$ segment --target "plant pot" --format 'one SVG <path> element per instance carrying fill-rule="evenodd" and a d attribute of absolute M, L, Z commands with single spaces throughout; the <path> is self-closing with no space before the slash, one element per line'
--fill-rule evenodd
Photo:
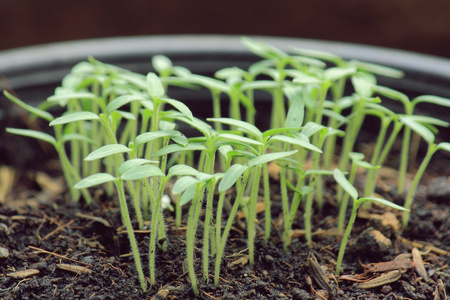
<path fill-rule="evenodd" d="M 213 75 L 215 71 L 225 67 L 236 66 L 245 68 L 258 59 L 242 46 L 238 37 L 228 36 L 163 36 L 161 37 L 146 37 L 118 38 L 64 43 L 33 47 L 0 53 L 0 74 L 4 75 L 10 86 L 18 96 L 35 106 L 53 93 L 54 88 L 58 86 L 63 76 L 69 72 L 73 65 L 91 55 L 103 62 L 115 64 L 133 71 L 144 73 L 151 71 L 151 57 L 157 54 L 164 54 L 171 58 L 175 65 L 187 66 L 194 74 Z M 443 59 L 400 51 L 340 43 L 282 38 L 260 38 L 261 41 L 286 50 L 290 47 L 317 49 L 335 53 L 347 59 L 351 58 L 385 65 L 405 71 L 405 80 L 397 80 L 380 78 L 380 84 L 399 90 L 412 97 L 424 94 L 431 94 L 450 98 L 450 61 Z M 279 282 L 271 282 L 275 288 L 273 292 L 271 287 L 260 280 L 269 270 L 260 270 L 256 273 L 250 268 L 245 267 L 245 261 L 232 260 L 242 269 L 240 281 L 245 282 L 255 291 L 236 296 L 259 298 L 263 295 L 282 299 L 281 291 L 288 286 L 290 275 L 279 275 Z M 175 89 L 168 92 L 172 98 L 181 100 L 192 108 L 195 116 L 210 116 L 210 108 L 206 101 L 211 95 L 207 92 L 194 92 Z M 270 251 L 262 252 L 264 256 L 259 258 L 258 264 L 270 268 L 269 272 L 292 272 L 303 272 L 306 268 L 297 266 L 286 268 L 281 262 L 285 262 L 289 266 L 288 256 L 284 254 L 274 245 L 269 245 Z M 6 126 L 14 113 L 10 106 L 6 106 L 1 108 L 3 113 L 1 122 Z M 305 285 L 297 291 L 293 285 L 287 288 L 290 292 L 289 296 L 301 299 L 306 293 Z M 443 109 L 434 112 L 432 107 L 420 107 L 424 113 L 435 113 L 445 120 L 450 111 Z M 117 237 L 107 225 L 112 223 L 95 219 L 95 226 L 102 227 L 96 233 L 104 231 Z M 26 168 L 30 166 L 28 158 L 35 162 L 38 156 L 32 154 L 15 162 Z M 308 249 L 303 245 L 295 249 L 299 252 L 293 253 L 305 259 Z M 10 152 L 9 156 L 2 155 L 0 164 L 9 164 L 14 156 Z M 169 294 L 175 283 L 181 279 L 173 276 L 172 282 L 165 282 Z M 103 215 L 104 220 L 110 216 L 116 226 L 121 218 L 117 215 Z M 99 214 L 98 208 L 85 208 L 88 213 Z M 137 285 L 130 293 L 135 296 L 141 296 Z M 54 233 L 50 230 L 41 240 L 49 239 Z M 66 221 L 69 215 L 60 213 L 59 217 Z M 262 98 L 260 102 L 267 106 L 269 102 Z M 167 260 L 183 256 L 182 252 Z M 58 231 L 66 228 L 60 222 Z M 157 292 L 165 293 L 166 286 Z M 25 242 L 21 246 L 22 250 L 28 246 Z M 13 222 L 10 215 L 6 222 Z M 82 283 L 89 284 L 89 278 Z M 27 144 L 26 148 L 36 148 Z M 109 245 L 120 248 L 122 245 Z M 262 109 L 261 114 L 269 111 Z M 53 270 L 57 276 L 63 276 Z M 88 265 L 90 261 L 82 261 Z M 284 288 L 276 288 L 277 284 Z M 76 207 L 69 210 L 77 211 Z M 0 127 L 3 136 L 4 129 Z M 207 113 L 203 112 L 207 106 Z M 121 267 L 126 268 L 122 262 Z M 19 214 L 16 210 L 13 214 Z M 260 247 L 264 248 L 261 242 Z"/>

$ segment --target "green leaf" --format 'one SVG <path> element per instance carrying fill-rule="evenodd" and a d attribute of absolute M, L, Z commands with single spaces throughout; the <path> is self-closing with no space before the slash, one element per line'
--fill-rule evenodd
<path fill-rule="evenodd" d="M 450 99 L 437 96 L 427 95 L 424 95 L 417 97 L 412 100 L 415 104 L 422 103 L 428 103 L 437 105 L 445 107 L 450 107 Z"/>
<path fill-rule="evenodd" d="M 79 112 L 69 113 L 55 119 L 51 122 L 50 121 L 49 126 L 52 126 L 65 124 L 78 121 L 94 120 L 98 120 L 101 118 L 96 114 L 91 112 L 85 111 L 81 111 Z"/>
<path fill-rule="evenodd" d="M 191 120 L 195 119 L 194 118 L 192 113 L 190 109 L 185 104 L 180 101 L 172 99 L 166 98 L 161 98 L 162 101 L 171 105 L 177 109 L 180 112 Z"/>
<path fill-rule="evenodd" d="M 367 81 L 365 77 L 363 76 L 358 76 L 359 74 L 356 75 L 351 77 L 352 84 L 355 91 L 359 96 L 364 97 L 371 97 L 373 93 L 373 85 L 371 82 Z"/>
<path fill-rule="evenodd" d="M 353 67 L 339 68 L 341 67 L 334 67 L 326 70 L 325 70 L 324 74 L 324 78 L 329 81 L 333 82 L 339 79 L 353 75 L 356 71 L 357 70 Z"/>
<path fill-rule="evenodd" d="M 442 142 L 438 144 L 436 149 L 438 150 L 440 149 L 450 152 L 450 143 L 446 142 Z"/>
<path fill-rule="evenodd" d="M 247 122 L 239 120 L 228 118 L 208 118 L 207 120 L 211 122 L 217 122 L 228 125 L 235 126 L 247 133 L 252 135 L 256 137 L 260 140 L 262 136 L 262 132 L 255 126 Z"/>
<path fill-rule="evenodd" d="M 407 117 L 412 120 L 413 120 L 422 124 L 427 124 L 439 126 L 444 127 L 448 127 L 450 124 L 450 123 L 437 118 L 432 117 L 428 116 L 418 115 L 411 115 Z"/>
<path fill-rule="evenodd" d="M 421 136 L 428 144 L 433 144 L 435 139 L 435 136 L 432 131 L 423 125 L 419 123 L 412 118 L 408 116 L 402 116 L 401 118 L 400 116 L 400 121 L 410 128 L 415 132 Z"/>
<path fill-rule="evenodd" d="M 402 71 L 392 68 L 376 64 L 358 61 L 357 60 L 353 60 L 348 64 L 355 66 L 358 70 L 365 71 L 375 74 L 393 78 L 401 78 L 405 75 Z"/>
<path fill-rule="evenodd" d="M 193 74 L 188 77 L 185 78 L 187 81 L 207 88 L 210 90 L 219 92 L 228 93 L 230 92 L 230 88 L 227 84 L 222 81 L 212 78 L 200 75 Z"/>
<path fill-rule="evenodd" d="M 118 144 L 111 144 L 100 147 L 99 149 L 95 150 L 88 155 L 85 159 L 86 161 L 90 161 L 102 158 L 116 154 L 125 153 L 125 152 L 129 152 L 133 149 L 131 149 L 124 145 Z"/>
<path fill-rule="evenodd" d="M 192 167 L 187 165 L 182 164 L 180 165 L 175 165 L 170 168 L 168 172 L 168 177 L 179 176 L 198 176 L 196 175 L 200 172 L 198 170 Z"/>
<path fill-rule="evenodd" d="M 161 81 L 158 76 L 154 73 L 151 72 L 147 74 L 147 90 L 149 94 L 152 98 L 156 97 L 159 98 L 163 97 L 165 93 L 164 88 Z"/>
<path fill-rule="evenodd" d="M 133 101 L 150 101 L 150 100 L 144 97 L 136 95 L 123 95 L 125 96 L 120 96 L 111 101 L 107 106 L 105 111 L 107 115 L 109 115 L 114 111 L 115 111 L 121 107 Z"/>
<path fill-rule="evenodd" d="M 26 110 L 32 114 L 44 119 L 50 122 L 55 118 L 49 113 L 27 104 L 11 94 L 8 91 L 4 90 L 3 92 L 5 96 L 6 97 L 11 101 Z"/>
<path fill-rule="evenodd" d="M 90 187 L 99 185 L 107 182 L 111 182 L 116 180 L 117 179 L 113 176 L 107 173 L 100 173 L 92 175 L 91 175 L 83 179 L 76 184 L 74 186 L 75 189 L 81 189 L 88 188 Z"/>
<path fill-rule="evenodd" d="M 236 182 L 248 168 L 248 167 L 244 166 L 240 164 L 234 164 L 225 172 L 224 176 L 219 185 L 218 190 L 220 193 L 225 191 L 232 187 Z"/>
<path fill-rule="evenodd" d="M 321 169 L 309 169 L 311 170 L 306 170 L 304 174 L 305 176 L 316 175 L 333 175 L 334 173 L 334 171 Z"/>
<path fill-rule="evenodd" d="M 126 161 L 119 166 L 118 171 L 119 175 L 123 175 L 124 173 L 137 167 L 145 164 L 152 163 L 159 163 L 158 161 L 154 161 L 146 159 L 138 158 L 134 159 L 131 159 Z"/>
<path fill-rule="evenodd" d="M 230 145 L 223 145 L 218 148 L 219 153 L 224 157 L 227 159 L 228 157 L 228 153 L 231 151 L 233 151 L 233 147 Z"/>
<path fill-rule="evenodd" d="M 217 78 L 224 80 L 231 78 L 242 78 L 245 76 L 246 72 L 243 70 L 237 67 L 231 67 L 227 68 L 224 68 L 216 72 L 214 76 Z"/>
<path fill-rule="evenodd" d="M 322 60 L 331 62 L 339 66 L 339 65 L 343 64 L 343 59 L 338 56 L 334 54 L 324 51 L 318 50 L 314 50 L 298 48 L 291 48 L 291 52 L 305 56 L 316 58 Z"/>
<path fill-rule="evenodd" d="M 132 85 L 141 89 L 145 90 L 147 86 L 146 85 L 146 80 L 144 75 L 140 74 L 128 72 L 127 72 L 125 73 L 121 73 L 117 74 L 117 78 L 123 79 L 124 80 Z"/>
<path fill-rule="evenodd" d="M 167 57 L 163 55 L 154 55 L 152 58 L 152 65 L 155 70 L 160 74 L 163 74 L 168 73 L 172 70 L 173 66 L 172 61 Z"/>
<path fill-rule="evenodd" d="M 255 154 L 251 152 L 240 150 L 234 150 L 227 152 L 227 158 L 236 157 L 244 157 L 250 160 L 256 157 L 256 154 Z"/>
<path fill-rule="evenodd" d="M 379 166 L 374 166 L 368 162 L 360 160 L 356 160 L 358 161 L 353 162 L 357 165 L 365 169 L 369 169 L 367 170 L 374 169 L 378 169 L 381 167 Z"/>
<path fill-rule="evenodd" d="M 93 145 L 98 145 L 98 142 L 91 138 L 87 137 L 87 136 L 75 133 L 70 133 L 68 134 L 64 134 L 62 138 L 63 143 L 65 143 L 71 141 L 83 141 L 89 143 Z"/>
<path fill-rule="evenodd" d="M 183 193 L 185 190 L 192 186 L 195 186 L 199 181 L 199 180 L 193 177 L 189 176 L 183 176 L 176 181 L 172 188 L 172 193 L 176 195 L 179 194 Z"/>
<path fill-rule="evenodd" d="M 356 189 L 347 179 L 343 173 L 343 172 L 338 169 L 334 169 L 334 171 L 333 175 L 336 181 L 350 196 L 354 201 L 356 201 L 358 197 L 358 193 Z"/>
<path fill-rule="evenodd" d="M 366 197 L 358 199 L 358 203 L 360 204 L 360 203 L 368 201 L 372 201 L 377 203 L 382 204 L 395 209 L 402 211 L 409 211 L 409 210 L 392 202 L 388 201 L 389 200 L 373 197 Z"/>
<path fill-rule="evenodd" d="M 305 74 L 298 74 L 293 80 L 294 83 L 305 84 L 320 84 L 324 82 L 323 80 L 313 76 Z"/>
<path fill-rule="evenodd" d="M 304 101 L 302 95 L 303 88 L 290 86 L 283 89 L 290 102 L 290 105 L 287 114 L 285 122 L 285 127 L 289 128 L 302 126 L 304 118 L 305 108 Z"/>
<path fill-rule="evenodd" d="M 38 131 L 27 129 L 6 128 L 6 132 L 13 134 L 18 135 L 29 137 L 47 142 L 53 145 L 54 146 L 56 146 L 56 141 L 54 137 L 48 134 Z"/>
<path fill-rule="evenodd" d="M 248 168 L 250 168 L 258 165 L 262 165 L 272 161 L 280 159 L 291 155 L 297 152 L 297 150 L 292 150 L 294 151 L 277 152 L 273 153 L 269 153 L 261 155 L 255 158 L 250 160 L 248 163 Z"/>
<path fill-rule="evenodd" d="M 118 121 L 122 119 L 123 118 L 127 120 L 135 120 L 136 118 L 137 117 L 133 114 L 129 112 L 118 110 L 111 112 L 111 117 L 112 115 L 113 120 Z"/>
<path fill-rule="evenodd" d="M 389 98 L 393 100 L 395 100 L 399 101 L 403 103 L 404 106 L 409 105 L 410 100 L 409 99 L 406 95 L 400 92 L 393 89 L 377 85 L 373 85 L 373 91 Z"/>
<path fill-rule="evenodd" d="M 53 95 L 47 98 L 47 102 L 48 101 L 54 102 L 53 101 L 62 103 L 67 101 L 71 99 L 75 99 L 82 100 L 80 99 L 87 100 L 93 100 L 97 98 L 95 94 L 87 92 L 69 92 L 65 92 L 60 94 Z"/>
<path fill-rule="evenodd" d="M 259 56 L 267 59 L 276 60 L 281 60 L 287 57 L 288 55 L 282 51 L 272 46 L 259 42 L 247 37 L 242 37 L 241 40 L 245 47 L 251 52 Z"/>
<path fill-rule="evenodd" d="M 271 91 L 280 86 L 280 83 L 274 81 L 268 80 L 258 80 L 256 81 L 246 82 L 241 85 L 240 88 L 241 91 L 252 90 L 267 90 Z"/>
<path fill-rule="evenodd" d="M 291 58 L 294 62 L 298 62 L 299 63 L 308 65 L 320 68 L 322 69 L 326 67 L 326 63 L 325 63 L 322 61 L 314 58 L 302 56 L 294 55 L 292 55 Z"/>
<path fill-rule="evenodd" d="M 121 175 L 121 179 L 126 180 L 138 180 L 155 176 L 162 177 L 164 176 L 160 168 L 153 165 L 140 165 L 125 172 Z"/>
<path fill-rule="evenodd" d="M 308 122 L 301 131 L 302 132 L 300 133 L 309 138 L 320 130 L 326 127 L 322 125 L 314 122 Z"/>
<path fill-rule="evenodd" d="M 206 147 L 202 144 L 196 143 L 190 143 L 185 146 L 177 144 L 171 144 L 167 146 L 160 149 L 153 154 L 155 157 L 181 151 L 205 151 Z"/>
<path fill-rule="evenodd" d="M 178 133 L 177 131 L 171 130 L 160 130 L 162 131 L 146 132 L 142 134 L 141 134 L 136 137 L 135 142 L 136 147 L 138 147 L 143 144 L 154 140 L 157 139 L 165 137 L 169 137 Z"/>
<path fill-rule="evenodd" d="M 296 145 L 315 152 L 322 153 L 322 150 L 315 146 L 311 144 L 306 136 L 302 134 L 295 134 L 296 138 L 280 135 L 272 136 L 270 140 L 271 141 L 279 141 L 293 145 Z"/>
<path fill-rule="evenodd" d="M 224 140 L 232 142 L 234 142 L 246 144 L 262 146 L 263 144 L 262 142 L 256 141 L 252 139 L 237 135 L 233 134 L 223 133 L 218 135 L 218 138 L 223 141 Z"/>
<path fill-rule="evenodd" d="M 192 185 L 187 188 L 186 189 L 182 195 L 179 201 L 180 201 L 180 205 L 182 206 L 186 204 L 190 201 L 192 200 L 195 195 L 195 193 L 197 189 L 196 185 Z"/>
<path fill-rule="evenodd" d="M 351 152 L 350 151 L 349 156 L 351 159 L 351 160 L 356 161 L 362 161 L 365 157 L 366 156 L 362 153 L 356 152 Z"/>

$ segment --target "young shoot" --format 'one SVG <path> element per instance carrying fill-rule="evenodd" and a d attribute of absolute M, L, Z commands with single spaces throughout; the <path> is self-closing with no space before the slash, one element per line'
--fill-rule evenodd
<path fill-rule="evenodd" d="M 345 176 L 343 172 L 338 169 L 335 169 L 333 175 L 336 181 L 343 189 L 347 193 L 348 193 L 353 201 L 353 206 L 349 221 L 348 221 L 346 229 L 342 238 L 337 260 L 336 265 L 335 275 L 339 275 L 341 271 L 341 267 L 347 244 L 349 238 L 356 218 L 358 209 L 360 205 L 364 203 L 369 201 L 374 202 L 385 205 L 392 208 L 403 211 L 407 211 L 407 209 L 389 201 L 384 199 L 372 197 L 367 197 L 359 198 L 358 193 L 356 189 L 348 180 Z"/>

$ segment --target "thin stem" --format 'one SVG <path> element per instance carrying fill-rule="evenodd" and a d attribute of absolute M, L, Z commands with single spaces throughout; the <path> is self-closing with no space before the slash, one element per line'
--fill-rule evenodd
<path fill-rule="evenodd" d="M 249 206 L 249 211 L 247 221 L 248 238 L 249 258 L 249 262 L 252 266 L 254 263 L 254 243 L 256 232 L 255 233 L 256 211 L 256 207 L 258 196 L 261 172 L 261 166 L 257 165 L 253 174 L 253 185 L 250 197 Z"/>
<path fill-rule="evenodd" d="M 234 204 L 230 213 L 225 227 L 221 238 L 220 239 L 220 243 L 218 243 L 218 247 L 216 257 L 215 267 L 214 280 L 214 286 L 218 286 L 219 282 L 220 268 L 223 254 L 228 236 L 235 217 L 241 202 L 249 174 L 248 171 L 244 173 L 244 177 L 238 189 Z M 221 193 L 221 194 L 225 195 L 225 192 Z"/>
<path fill-rule="evenodd" d="M 160 221 L 160 213 L 161 209 L 162 197 L 165 185 L 167 178 L 163 176 L 161 183 L 155 205 L 152 212 L 151 227 L 150 239 L 149 254 L 149 258 L 150 280 L 152 286 L 156 283 L 155 277 L 155 268 L 156 246 L 156 241 L 159 231 L 157 230 L 158 224 L 159 219 Z"/>
<path fill-rule="evenodd" d="M 341 243 L 339 251 L 337 260 L 336 265 L 335 275 L 339 275 L 340 273 L 342 263 L 346 248 L 348 239 L 350 237 L 351 231 L 355 221 L 357 215 L 357 211 L 359 206 L 359 202 L 356 200 L 354 200 L 353 205 L 352 213 L 349 220 L 346 230 L 341 241 Z"/>
<path fill-rule="evenodd" d="M 264 191 L 265 213 L 265 235 L 264 239 L 266 242 L 269 240 L 271 233 L 271 209 L 270 192 L 270 188 L 269 177 L 268 168 L 267 164 L 263 164 L 263 179 Z"/>
<path fill-rule="evenodd" d="M 433 155 L 437 149 L 437 144 L 429 144 L 428 147 L 427 152 L 419 168 L 416 173 L 409 191 L 405 201 L 404 208 L 410 210 L 412 205 L 414 195 L 416 190 L 425 171 Z M 404 211 L 402 218 L 403 228 L 406 229 L 408 225 L 410 217 L 410 211 Z"/>
<path fill-rule="evenodd" d="M 120 208 L 123 222 L 124 221 L 127 232 L 135 263 L 136 268 L 138 273 L 138 276 L 142 290 L 146 292 L 146 283 L 142 267 L 139 251 L 133 229 L 125 197 L 124 189 L 122 180 L 118 179 L 115 183 L 118 192 Z"/>

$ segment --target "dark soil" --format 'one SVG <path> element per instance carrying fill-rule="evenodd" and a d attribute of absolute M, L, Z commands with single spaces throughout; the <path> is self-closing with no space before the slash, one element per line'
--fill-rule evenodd
<path fill-rule="evenodd" d="M 304 243 L 302 210 L 298 212 L 290 254 L 283 251 L 281 238 L 282 226 L 280 202 L 275 190 L 273 198 L 273 230 L 271 239 L 267 244 L 262 241 L 262 229 L 257 227 L 258 236 L 254 266 L 247 265 L 246 234 L 243 222 L 236 222 L 229 239 L 222 267 L 220 284 L 217 288 L 211 283 L 200 283 L 199 299 L 430 299 L 443 300 L 450 291 L 450 221 L 449 193 L 450 158 L 437 155 L 423 181 L 428 187 L 422 186 L 415 201 L 408 230 L 401 232 L 395 227 L 395 220 L 400 220 L 400 214 L 394 211 L 394 226 L 381 229 L 390 238 L 385 242 L 391 245 L 375 252 L 379 239 L 368 228 L 377 227 L 376 218 L 387 212 L 385 208 L 374 206 L 362 213 L 355 224 L 340 277 L 333 276 L 340 240 L 335 230 L 337 210 L 333 198 L 333 184 L 328 185 L 324 193 L 327 200 L 323 212 L 315 211 L 313 221 L 315 234 L 311 249 Z M 157 284 L 144 293 L 140 289 L 126 234 L 122 226 L 116 199 L 106 197 L 101 189 L 93 190 L 96 202 L 91 205 L 70 202 L 55 160 L 40 160 L 40 164 L 32 167 L 25 165 L 23 170 L 2 166 L 0 192 L 0 299 L 195 299 L 183 265 L 185 254 L 185 227 L 175 228 L 172 213 L 166 212 L 166 223 L 169 236 L 168 251 L 157 253 Z M 371 264 L 386 262 L 400 275 L 393 282 L 366 289 L 357 286 L 363 281 L 385 275 L 393 270 L 377 273 L 371 271 Z M 391 181 L 396 178 L 386 168 L 378 192 L 387 198 L 402 205 L 402 198 L 394 196 Z M 137 232 L 143 261 L 146 266 L 149 238 L 149 231 Z M 421 262 L 412 258 L 413 248 L 418 248 L 426 273 L 420 272 Z M 201 252 L 197 250 L 198 278 L 201 278 Z M 20 271 L 34 270 L 40 272 L 34 275 L 18 273 L 18 278 L 10 277 Z M 81 271 L 63 269 L 65 265 L 82 267 Z M 14 176 L 18 179 L 8 186 L 5 180 Z M 317 269 L 324 274 L 325 282 L 320 283 Z M 397 268 L 395 257 L 406 264 Z M 310 255 L 314 255 L 319 266 L 315 268 Z M 18 140 L 11 140 L 11 145 L 20 148 Z M 362 247 L 351 246 L 356 239 Z M 258 220 L 262 226 L 264 221 L 261 213 Z M 202 242 L 199 237 L 197 246 L 200 250 Z M 143 272 L 148 275 L 148 265 Z M 375 238 L 375 244 L 368 240 Z"/>

